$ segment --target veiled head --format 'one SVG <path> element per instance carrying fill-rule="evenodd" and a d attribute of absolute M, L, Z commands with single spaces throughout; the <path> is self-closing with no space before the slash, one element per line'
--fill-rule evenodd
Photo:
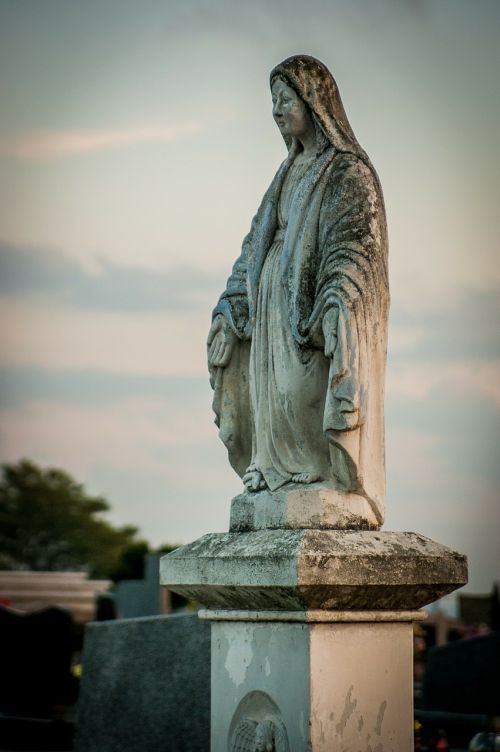
<path fill-rule="evenodd" d="M 330 144 L 340 151 L 352 152 L 366 160 L 366 156 L 356 139 L 346 116 L 337 85 L 332 75 L 323 63 L 313 57 L 305 55 L 298 55 L 288 58 L 273 69 L 270 75 L 271 90 L 275 81 L 280 80 L 286 83 L 300 98 L 308 108 L 317 131 L 317 142 L 323 139 L 322 148 Z M 282 131 L 282 135 L 290 150 L 293 144 L 293 137 Z"/>

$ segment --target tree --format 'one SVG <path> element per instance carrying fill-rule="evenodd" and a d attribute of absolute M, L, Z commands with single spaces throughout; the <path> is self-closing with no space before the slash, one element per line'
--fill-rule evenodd
<path fill-rule="evenodd" d="M 130 542 L 122 551 L 116 566 L 110 573 L 111 578 L 116 582 L 123 580 L 143 579 L 145 571 L 145 558 L 148 553 L 152 553 L 148 542 L 141 540 Z"/>
<path fill-rule="evenodd" d="M 137 528 L 130 526 L 116 528 L 100 516 L 111 508 L 109 504 L 103 497 L 88 495 L 83 486 L 62 470 L 53 468 L 44 469 L 29 460 L 23 460 L 16 464 L 2 465 L 3 477 L 0 483 L 0 569 L 29 569 L 43 571 L 86 570 L 91 576 L 110 577 L 121 568 L 123 555 L 129 548 L 148 550 L 148 543 L 137 539 Z"/>

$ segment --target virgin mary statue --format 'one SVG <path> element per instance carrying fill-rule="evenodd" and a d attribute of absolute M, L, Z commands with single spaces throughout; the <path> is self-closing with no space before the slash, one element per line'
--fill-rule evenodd
<path fill-rule="evenodd" d="M 335 80 L 325 66 L 313 57 L 301 55 L 288 58 L 270 73 L 273 115 L 289 152 L 264 196 L 214 313 L 208 340 L 208 355 L 217 424 L 231 463 L 249 491 L 275 490 L 289 483 L 320 484 L 348 495 L 364 496 L 379 525 L 383 520 L 384 490 L 384 418 L 383 407 L 388 308 L 387 237 L 384 205 L 380 182 L 368 157 L 357 141 L 347 119 Z"/>

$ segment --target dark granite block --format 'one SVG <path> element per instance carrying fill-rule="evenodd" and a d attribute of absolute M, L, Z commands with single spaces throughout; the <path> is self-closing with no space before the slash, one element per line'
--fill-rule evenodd
<path fill-rule="evenodd" d="M 208 752 L 210 745 L 210 625 L 193 615 L 159 616 L 89 624 L 85 636 L 83 674 L 80 694 L 75 752 Z"/>

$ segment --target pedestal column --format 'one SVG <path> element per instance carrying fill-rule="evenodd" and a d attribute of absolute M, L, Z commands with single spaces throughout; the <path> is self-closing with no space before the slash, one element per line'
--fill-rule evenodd
<path fill-rule="evenodd" d="M 366 750 L 413 750 L 413 621 L 426 617 L 422 612 L 310 612 L 306 614 L 281 612 L 204 611 L 199 615 L 212 621 L 212 714 L 211 745 L 214 752 L 237 749 L 245 733 L 251 738 L 266 719 L 270 722 L 269 735 L 277 750 L 312 750 L 319 752 Z"/>
<path fill-rule="evenodd" d="M 165 586 L 206 606 L 199 616 L 212 622 L 211 692 L 211 752 L 409 752 L 413 751 L 413 622 L 426 617 L 420 608 L 466 583 L 467 569 L 465 557 L 415 533 L 303 528 L 270 529 L 265 514 L 253 519 L 245 508 L 245 517 L 231 518 L 234 532 L 208 535 L 165 556 L 161 563 L 161 582 Z M 278 524 L 291 524 L 285 513 Z"/>

